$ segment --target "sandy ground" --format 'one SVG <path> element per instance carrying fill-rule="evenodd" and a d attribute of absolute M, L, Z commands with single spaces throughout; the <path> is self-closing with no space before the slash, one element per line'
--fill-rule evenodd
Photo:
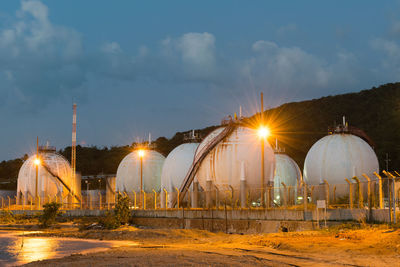
<path fill-rule="evenodd" d="M 30 263 L 26 266 L 318 266 L 400 266 L 400 230 L 388 228 L 387 226 L 366 226 L 361 229 L 350 229 L 345 226 L 326 230 L 301 232 L 251 235 L 243 235 L 216 233 L 200 230 L 140 229 L 133 227 L 126 227 L 115 230 L 90 230 L 80 231 L 76 228 L 66 228 L 55 230 L 49 230 L 39 235 L 67 237 L 90 238 L 104 240 L 128 240 L 135 241 L 138 245 L 110 249 L 105 252 L 83 255 L 79 254 L 63 258 Z"/>

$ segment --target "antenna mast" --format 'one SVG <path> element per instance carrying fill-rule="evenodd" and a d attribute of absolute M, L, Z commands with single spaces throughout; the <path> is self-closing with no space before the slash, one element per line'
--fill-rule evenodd
<path fill-rule="evenodd" d="M 71 157 L 72 173 L 72 177 L 74 181 L 76 174 L 76 111 L 77 105 L 75 102 L 73 105 L 73 113 L 72 132 L 72 138 Z"/>

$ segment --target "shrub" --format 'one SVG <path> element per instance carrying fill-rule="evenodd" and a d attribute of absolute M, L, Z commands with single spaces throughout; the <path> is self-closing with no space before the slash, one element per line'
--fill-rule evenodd
<path fill-rule="evenodd" d="M 56 202 L 51 202 L 43 205 L 44 208 L 43 213 L 40 218 L 40 222 L 42 227 L 48 227 L 55 223 L 56 222 L 56 218 L 59 213 L 59 210 L 61 206 L 61 204 Z"/>
<path fill-rule="evenodd" d="M 15 219 L 13 213 L 10 211 L 4 210 L 0 212 L 0 222 L 3 223 L 11 223 L 15 222 Z"/>
<path fill-rule="evenodd" d="M 129 202 L 129 198 L 120 194 L 118 194 L 117 202 L 113 213 L 109 212 L 106 213 L 106 216 L 100 218 L 99 220 L 99 224 L 103 226 L 104 228 L 109 229 L 115 229 L 124 224 L 128 223 L 130 218 Z"/>
<path fill-rule="evenodd" d="M 121 225 L 121 223 L 117 221 L 115 214 L 111 212 L 107 212 L 106 215 L 106 216 L 100 218 L 99 223 L 100 224 L 105 228 L 109 230 L 116 229 Z"/>
<path fill-rule="evenodd" d="M 118 194 L 117 202 L 115 206 L 114 213 L 116 220 L 120 225 L 125 224 L 127 224 L 129 221 L 130 216 L 129 203 L 129 198 L 120 194 Z"/>

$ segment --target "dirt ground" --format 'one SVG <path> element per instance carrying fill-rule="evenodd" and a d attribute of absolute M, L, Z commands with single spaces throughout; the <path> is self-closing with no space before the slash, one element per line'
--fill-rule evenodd
<path fill-rule="evenodd" d="M 63 258 L 30 263 L 26 266 L 177 266 L 319 266 L 400 266 L 400 231 L 386 226 L 370 226 L 356 227 L 352 225 L 344 225 L 342 226 L 318 231 L 296 232 L 269 234 L 245 235 L 214 233 L 202 230 L 140 229 L 130 226 L 125 227 L 115 230 L 87 230 L 81 231 L 77 228 L 72 227 L 68 228 L 50 230 L 38 235 L 65 237 L 87 238 L 105 240 L 126 240 L 135 241 L 138 245 L 110 249 L 105 252 L 84 255 L 78 254 Z"/>

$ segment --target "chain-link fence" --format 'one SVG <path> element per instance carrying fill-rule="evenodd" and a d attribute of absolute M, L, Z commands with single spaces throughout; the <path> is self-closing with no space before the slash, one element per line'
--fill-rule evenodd
<path fill-rule="evenodd" d="M 325 180 L 321 185 L 309 185 L 300 181 L 297 186 L 276 185 L 263 188 L 249 188 L 244 184 L 239 188 L 210 186 L 208 191 L 198 186 L 193 186 L 191 190 L 186 192 L 180 192 L 177 188 L 171 192 L 165 189 L 148 192 L 123 192 L 97 191 L 89 193 L 83 191 L 81 195 L 50 196 L 34 197 L 30 195 L 18 194 L 14 197 L 0 197 L 1 208 L 13 210 L 34 210 L 41 209 L 44 203 L 59 202 L 64 210 L 77 209 L 102 210 L 114 208 L 118 193 L 130 198 L 130 209 L 144 209 L 148 210 L 163 209 L 178 209 L 182 208 L 193 209 L 280 209 L 311 210 L 315 209 L 318 200 L 325 200 L 328 209 L 365 209 L 370 208 L 381 209 L 399 207 L 400 203 L 400 176 L 385 172 L 386 178 L 376 174 L 372 178 L 365 175 L 361 177 L 344 178 L 342 183 L 330 184 Z"/>

